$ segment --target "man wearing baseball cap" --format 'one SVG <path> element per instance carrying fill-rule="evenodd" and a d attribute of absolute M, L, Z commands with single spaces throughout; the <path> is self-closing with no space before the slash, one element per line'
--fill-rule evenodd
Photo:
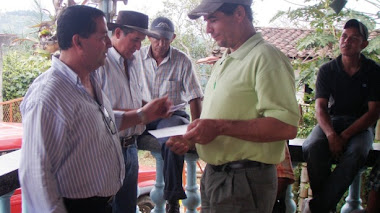
<path fill-rule="evenodd" d="M 135 53 L 136 59 L 130 69 L 142 72 L 143 76 L 144 87 L 143 98 L 147 101 L 168 95 L 169 99 L 176 105 L 183 103 L 189 104 L 192 120 L 198 119 L 201 111 L 201 101 L 203 93 L 190 60 L 184 53 L 171 45 L 176 36 L 174 32 L 174 24 L 167 17 L 157 17 L 151 24 L 149 29 L 153 33 L 158 34 L 158 39 L 148 35 L 151 45 L 141 48 L 141 50 Z M 183 189 L 182 182 L 182 173 L 184 161 L 184 156 L 176 154 L 164 145 L 168 138 L 163 138 L 158 140 L 162 146 L 162 154 L 164 161 L 164 179 L 165 183 L 164 192 L 164 199 L 167 200 L 166 212 L 174 213 L 179 212 L 179 200 L 187 198 Z M 167 127 L 181 125 L 189 123 L 190 117 L 186 112 L 185 105 L 175 111 L 170 117 L 157 120 L 147 125 L 147 130 L 159 129 Z"/>
<path fill-rule="evenodd" d="M 158 117 L 154 111 L 144 111 L 142 107 L 141 82 L 141 77 L 138 72 L 132 72 L 129 67 L 134 59 L 133 53 L 141 48 L 141 42 L 145 39 L 145 35 L 156 36 L 156 34 L 148 30 L 148 16 L 139 12 L 131 11 L 119 11 L 116 22 L 107 24 L 108 28 L 112 31 L 112 35 L 111 39 L 112 47 L 108 50 L 108 54 L 104 65 L 97 70 L 97 78 L 101 84 L 103 90 L 110 102 L 114 111 L 135 111 L 140 119 L 135 122 L 136 125 L 119 132 L 120 141 L 124 158 L 125 168 L 125 178 L 121 188 L 113 199 L 112 212 L 117 213 L 136 212 L 137 198 L 138 159 L 137 152 L 136 139 L 145 129 L 145 124 L 163 116 Z M 158 100 L 152 100 L 151 104 L 155 104 Z M 157 107 L 161 107 L 157 103 Z"/>
<path fill-rule="evenodd" d="M 252 23 L 253 19 L 251 7 L 252 0 L 203 0 L 200 5 L 187 15 L 193 20 L 202 16 L 207 23 L 206 29 L 219 46 L 228 48 L 220 60 L 215 63 L 205 91 L 205 96 L 203 101 L 201 117 L 190 124 L 187 133 L 182 136 L 173 137 L 168 140 L 166 145 L 179 154 L 184 153 L 195 145 L 199 157 L 207 163 L 201 182 L 201 207 L 203 213 L 214 213 L 247 212 L 268 213 L 272 212 L 276 197 L 277 185 L 276 164 L 280 163 L 284 158 L 286 140 L 296 137 L 299 117 L 298 106 L 295 95 L 295 82 L 293 69 L 288 58 L 279 50 L 265 41 L 260 33 L 256 31 Z"/>
<path fill-rule="evenodd" d="M 354 18 L 345 23 L 339 43 L 341 55 L 335 59 L 321 66 L 316 80 L 316 101 L 315 106 L 318 123 L 306 140 L 303 145 L 303 152 L 307 165 L 311 188 L 313 192 L 313 198 L 304 202 L 304 213 L 332 212 L 341 198 L 365 163 L 374 138 L 374 127 L 380 113 L 380 66 L 360 53 L 368 44 L 368 29 L 364 24 Z M 338 160 L 336 168 L 331 172 L 331 163 Z"/>

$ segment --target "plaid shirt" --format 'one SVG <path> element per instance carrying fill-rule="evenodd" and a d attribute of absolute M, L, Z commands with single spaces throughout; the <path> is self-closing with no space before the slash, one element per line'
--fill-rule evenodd
<path fill-rule="evenodd" d="M 134 54 L 136 58 L 131 64 L 130 68 L 132 72 L 138 72 L 142 73 L 143 79 L 143 100 L 147 101 L 168 95 L 170 100 L 176 105 L 184 102 L 188 103 L 190 100 L 203 97 L 203 93 L 192 66 L 190 59 L 182 52 L 174 47 L 170 47 L 168 55 L 158 67 L 155 59 L 151 56 L 150 46 L 146 46 Z"/>

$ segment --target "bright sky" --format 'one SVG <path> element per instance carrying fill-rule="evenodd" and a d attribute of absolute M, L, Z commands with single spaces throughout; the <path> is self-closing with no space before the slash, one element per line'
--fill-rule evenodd
<path fill-rule="evenodd" d="M 258 26 L 269 26 L 269 21 L 274 15 L 277 11 L 282 10 L 286 10 L 290 8 L 288 7 L 295 8 L 304 3 L 304 0 L 253 0 L 256 1 L 254 10 L 256 14 L 255 20 L 258 20 Z M 122 1 L 118 2 L 118 10 L 133 10 L 149 14 L 154 14 L 165 6 L 163 6 L 162 0 L 128 0 L 128 5 L 123 5 Z M 26 9 L 30 9 L 34 7 L 34 0 L 0 0 L 0 11 L 9 11 Z M 347 8 L 352 8 L 356 10 L 375 14 L 380 10 L 367 2 L 363 0 L 348 0 L 348 2 L 346 5 Z M 36 0 L 41 2 L 42 7 L 49 10 L 53 10 L 52 0 Z M 75 0 L 78 2 L 80 0 Z"/>

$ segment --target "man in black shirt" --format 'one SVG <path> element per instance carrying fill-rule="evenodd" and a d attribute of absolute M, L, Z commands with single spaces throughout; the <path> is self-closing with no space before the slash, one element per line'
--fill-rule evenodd
<path fill-rule="evenodd" d="M 365 57 L 361 52 L 368 44 L 368 31 L 365 25 L 355 19 L 351 19 L 345 25 L 339 42 L 341 55 L 337 58 L 323 65 L 319 71 L 316 84 L 316 115 L 318 123 L 303 145 L 303 153 L 308 166 L 308 170 L 311 188 L 313 192 L 313 199 L 306 201 L 302 212 L 324 213 L 333 210 L 359 171 L 364 165 L 374 138 L 374 126 L 379 117 L 380 109 L 380 66 L 373 61 Z M 336 168 L 331 173 L 331 166 L 334 161 L 338 161 Z"/>

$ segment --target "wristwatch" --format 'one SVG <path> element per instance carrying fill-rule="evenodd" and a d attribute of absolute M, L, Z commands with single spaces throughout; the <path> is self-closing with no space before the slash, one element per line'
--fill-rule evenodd
<path fill-rule="evenodd" d="M 139 110 L 138 108 L 136 112 L 137 114 L 137 115 L 139 118 L 141 122 L 141 123 L 145 124 L 146 122 L 146 116 L 142 109 L 143 108 L 139 108 Z"/>

